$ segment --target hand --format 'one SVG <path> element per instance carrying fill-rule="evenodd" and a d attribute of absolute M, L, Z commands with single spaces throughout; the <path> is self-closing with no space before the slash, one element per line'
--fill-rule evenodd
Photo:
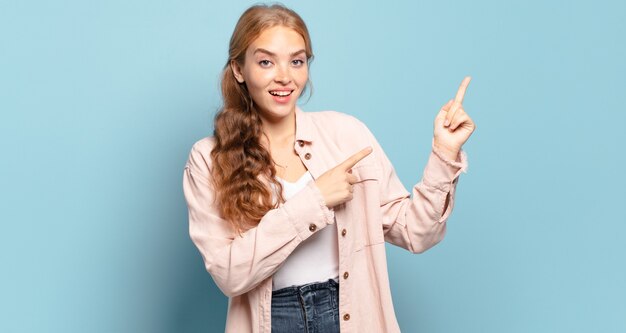
<path fill-rule="evenodd" d="M 335 167 L 327 171 L 318 178 L 315 183 L 320 190 L 324 198 L 327 207 L 331 208 L 352 199 L 353 185 L 351 185 L 358 181 L 357 177 L 351 174 L 351 168 L 357 163 L 372 152 L 372 147 L 368 147 L 353 155 L 346 160 Z"/>
<path fill-rule="evenodd" d="M 452 160 L 455 160 L 458 153 L 463 145 L 468 139 L 476 127 L 473 121 L 465 111 L 462 105 L 463 99 L 471 78 L 469 76 L 464 78 L 458 90 L 455 98 L 444 105 L 436 116 L 434 124 L 434 145 Z"/>

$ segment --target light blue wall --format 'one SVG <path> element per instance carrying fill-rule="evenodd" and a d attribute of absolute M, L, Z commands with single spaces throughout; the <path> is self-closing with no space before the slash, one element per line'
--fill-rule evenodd
<path fill-rule="evenodd" d="M 473 76 L 464 105 L 478 126 L 466 146 L 470 169 L 460 179 L 455 210 L 449 222 L 447 237 L 441 244 L 419 257 L 388 245 L 389 271 L 397 316 L 404 332 L 626 332 L 626 235 L 624 166 L 626 69 L 626 6 L 623 1 L 500 1 L 479 0 L 414 2 L 287 1 L 309 24 L 316 58 L 310 71 L 315 93 L 304 110 L 336 109 L 362 118 L 378 137 L 407 188 L 419 180 L 429 152 L 433 118 L 440 106 L 453 96 L 464 75 Z M 238 16 L 252 1 L 10 1 L 0 2 L 0 186 L 2 207 L 0 211 L 0 332 L 222 332 L 228 303 L 205 271 L 200 256 L 188 237 L 186 208 L 181 188 L 182 168 L 192 143 L 211 132 L 211 118 L 219 104 L 218 75 L 226 58 L 227 43 Z"/>

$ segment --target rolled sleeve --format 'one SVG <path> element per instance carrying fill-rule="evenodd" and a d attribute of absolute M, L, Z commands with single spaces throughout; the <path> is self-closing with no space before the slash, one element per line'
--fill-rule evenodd
<path fill-rule="evenodd" d="M 425 185 L 433 187 L 445 192 L 449 192 L 458 181 L 459 175 L 462 173 L 467 173 L 468 164 L 467 160 L 467 156 L 464 150 L 460 150 L 455 161 L 450 160 L 447 158 L 435 147 L 433 138 L 432 150 L 425 168 L 424 167 L 423 181 Z"/>

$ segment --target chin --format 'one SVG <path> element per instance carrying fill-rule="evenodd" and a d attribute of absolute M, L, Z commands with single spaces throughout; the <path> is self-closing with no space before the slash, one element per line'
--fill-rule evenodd
<path fill-rule="evenodd" d="M 261 112 L 262 116 L 273 119 L 278 119 L 286 117 L 291 115 L 295 110 L 295 103 L 294 105 L 288 104 L 290 105 L 284 105 L 278 106 L 272 105 L 267 108 L 263 108 L 262 110 L 258 110 Z"/>
<path fill-rule="evenodd" d="M 293 99 L 286 103 L 278 103 L 271 99 L 266 99 L 263 104 L 264 105 L 259 105 L 259 111 L 261 114 L 263 116 L 270 119 L 277 120 L 291 115 L 295 110 L 299 94 L 291 97 Z"/>

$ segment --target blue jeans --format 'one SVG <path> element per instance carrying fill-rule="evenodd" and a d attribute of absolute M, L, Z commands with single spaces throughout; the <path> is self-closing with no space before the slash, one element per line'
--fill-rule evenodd
<path fill-rule="evenodd" d="M 328 281 L 312 283 L 299 286 L 286 287 L 272 292 L 271 313 L 271 325 L 272 333 L 281 333 L 285 332 L 294 333 L 300 332 L 305 333 L 330 333 L 339 332 L 339 299 L 338 295 L 339 285 L 335 280 L 329 279 Z"/>

